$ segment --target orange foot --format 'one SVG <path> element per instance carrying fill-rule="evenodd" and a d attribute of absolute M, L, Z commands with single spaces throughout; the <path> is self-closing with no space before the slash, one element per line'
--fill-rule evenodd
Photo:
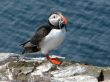
<path fill-rule="evenodd" d="M 46 58 L 52 63 L 57 65 L 61 65 L 63 63 L 57 58 L 52 58 L 47 55 L 46 54 Z"/>

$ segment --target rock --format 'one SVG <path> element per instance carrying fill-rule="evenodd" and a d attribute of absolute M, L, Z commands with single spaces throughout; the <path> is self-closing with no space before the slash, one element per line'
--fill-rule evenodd
<path fill-rule="evenodd" d="M 0 57 L 3 57 L 0 60 L 0 78 L 1 82 L 3 81 L 10 82 L 98 82 L 97 77 L 100 78 L 101 76 L 101 80 L 105 80 L 101 82 L 109 82 L 110 78 L 110 68 L 104 67 L 99 67 L 90 65 L 80 64 L 82 63 L 77 63 L 73 61 L 68 61 L 64 60 L 64 62 L 59 66 L 51 64 L 47 59 L 43 58 L 21 58 L 18 54 L 10 53 L 0 53 Z M 61 57 L 61 58 L 65 59 L 62 57 Z M 103 70 L 103 72 L 100 71 Z M 103 75 L 104 79 L 102 77 Z"/>
<path fill-rule="evenodd" d="M 17 60 L 15 61 L 19 60 L 19 55 L 14 53 L 0 53 L 0 65 L 2 65 L 8 62 L 14 61 Z"/>
<path fill-rule="evenodd" d="M 76 75 L 78 76 L 73 76 L 62 78 L 63 77 L 59 78 L 59 77 L 52 78 L 52 81 L 50 82 L 98 82 L 96 78 L 92 76 L 84 75 Z"/>
<path fill-rule="evenodd" d="M 104 81 L 99 81 L 102 82 L 110 82 L 110 80 L 106 80 Z"/>
<path fill-rule="evenodd" d="M 60 69 L 55 71 L 51 73 L 54 77 L 63 77 L 74 76 L 79 74 L 79 75 L 87 70 L 83 67 L 79 65 L 75 66 L 71 65 L 71 66 L 60 68 Z"/>
<path fill-rule="evenodd" d="M 51 78 L 46 76 L 42 77 L 38 75 L 34 75 L 32 76 L 27 80 L 30 82 L 51 82 Z"/>
<path fill-rule="evenodd" d="M 30 75 L 39 75 L 43 76 L 43 73 L 49 71 L 53 65 L 53 63 L 52 65 L 49 61 L 48 63 L 44 63 L 36 68 L 37 70 L 33 73 Z"/>
<path fill-rule="evenodd" d="M 18 81 L 12 81 L 6 80 L 8 81 L 0 81 L 1 82 L 20 82 Z"/>

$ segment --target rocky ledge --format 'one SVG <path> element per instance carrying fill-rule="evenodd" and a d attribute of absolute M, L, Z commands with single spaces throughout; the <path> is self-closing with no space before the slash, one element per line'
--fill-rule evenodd
<path fill-rule="evenodd" d="M 0 53 L 0 82 L 110 82 L 110 67 L 100 67 L 89 65 L 79 63 L 72 61 L 68 61 L 64 60 L 62 64 L 62 65 L 59 66 L 51 64 L 51 63 L 44 58 L 21 58 L 18 54 L 12 53 Z M 62 58 L 64 59 L 63 57 L 59 57 L 62 59 Z"/>

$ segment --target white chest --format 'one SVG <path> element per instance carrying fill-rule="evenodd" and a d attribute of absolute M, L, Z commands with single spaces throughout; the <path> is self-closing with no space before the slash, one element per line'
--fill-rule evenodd
<path fill-rule="evenodd" d="M 51 30 L 51 31 L 44 39 L 40 44 L 41 48 L 41 52 L 45 54 L 49 52 L 49 51 L 57 48 L 63 41 L 65 37 L 66 33 L 65 29 L 60 30 L 62 29 L 55 29 Z"/>

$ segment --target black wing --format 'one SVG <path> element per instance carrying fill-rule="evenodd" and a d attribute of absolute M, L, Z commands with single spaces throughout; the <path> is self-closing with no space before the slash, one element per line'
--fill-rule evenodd
<path fill-rule="evenodd" d="M 30 53 L 39 51 L 40 50 L 39 46 L 39 42 L 47 35 L 48 35 L 48 34 L 51 30 L 51 26 L 47 25 L 43 26 L 41 26 L 36 32 L 32 38 L 32 39 L 21 44 L 24 49 L 23 48 L 22 54 L 26 53 Z"/>
<path fill-rule="evenodd" d="M 38 45 L 41 40 L 47 35 L 48 35 L 51 30 L 52 29 L 50 25 L 43 25 L 45 26 L 41 26 L 39 29 L 38 28 L 36 32 L 30 41 L 33 45 Z"/>

